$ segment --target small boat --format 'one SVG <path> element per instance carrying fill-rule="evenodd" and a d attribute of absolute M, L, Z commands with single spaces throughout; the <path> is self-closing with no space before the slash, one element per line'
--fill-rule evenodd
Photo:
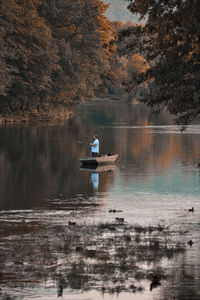
<path fill-rule="evenodd" d="M 80 169 L 81 171 L 94 172 L 99 172 L 97 173 L 102 172 L 113 171 L 117 169 L 117 166 L 115 164 L 111 163 L 109 164 L 102 164 L 104 165 L 94 164 L 81 166 Z"/>
<path fill-rule="evenodd" d="M 83 165 L 98 165 L 111 164 L 115 162 L 118 156 L 118 154 L 113 155 L 109 155 L 105 154 L 107 155 L 96 156 L 98 157 L 93 157 L 81 158 L 80 161 L 81 161 Z"/>

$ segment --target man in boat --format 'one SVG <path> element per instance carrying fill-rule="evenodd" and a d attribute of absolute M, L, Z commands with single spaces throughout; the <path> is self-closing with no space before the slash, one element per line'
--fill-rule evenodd
<path fill-rule="evenodd" d="M 91 147 L 92 157 L 96 157 L 98 155 L 99 151 L 99 140 L 97 135 L 94 135 L 93 142 L 94 143 L 90 143 Z"/>

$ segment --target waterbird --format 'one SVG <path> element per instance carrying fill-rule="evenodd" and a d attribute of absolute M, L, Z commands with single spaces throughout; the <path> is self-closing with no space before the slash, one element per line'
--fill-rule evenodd
<path fill-rule="evenodd" d="M 188 210 L 190 212 L 194 212 L 194 207 L 193 207 Z"/>
<path fill-rule="evenodd" d="M 180 131 L 182 132 L 188 127 L 183 125 L 180 127 Z"/>
<path fill-rule="evenodd" d="M 72 226 L 76 225 L 76 222 L 72 222 L 70 221 L 69 220 L 68 225 L 74 225 Z"/>
<path fill-rule="evenodd" d="M 120 223 L 124 223 L 124 218 L 115 218 L 116 221 Z"/>
<path fill-rule="evenodd" d="M 152 291 L 152 289 L 157 287 L 162 284 L 160 282 L 161 278 L 160 277 L 151 273 L 150 276 L 151 283 L 150 286 L 150 291 Z"/>
<path fill-rule="evenodd" d="M 153 281 L 150 283 L 150 291 L 151 291 L 155 288 L 161 285 L 162 284 L 158 281 L 159 282 Z"/>
<path fill-rule="evenodd" d="M 189 246 L 191 247 L 193 243 L 193 241 L 191 240 L 189 240 L 188 243 Z"/>
<path fill-rule="evenodd" d="M 122 210 L 111 209 L 107 212 L 112 213 L 122 212 Z"/>
<path fill-rule="evenodd" d="M 116 213 L 116 210 L 114 208 L 113 210 L 111 209 L 107 212 L 112 213 Z"/>

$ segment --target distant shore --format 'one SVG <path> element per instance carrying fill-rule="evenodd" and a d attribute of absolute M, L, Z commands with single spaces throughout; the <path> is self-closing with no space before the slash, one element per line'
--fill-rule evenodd
<path fill-rule="evenodd" d="M 47 111 L 36 111 L 27 112 L 13 113 L 9 113 L 2 115 L 0 115 L 0 125 L 10 124 L 29 123 L 51 122 L 63 121 L 67 120 L 73 116 L 75 112 L 71 109 L 61 108 L 55 108 Z"/>

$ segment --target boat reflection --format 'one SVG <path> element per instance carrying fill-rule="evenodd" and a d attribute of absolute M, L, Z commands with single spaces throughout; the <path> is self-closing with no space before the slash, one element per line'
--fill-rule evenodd
<path fill-rule="evenodd" d="M 109 165 L 87 165 L 87 167 L 81 167 L 80 170 L 92 172 L 101 172 L 112 171 L 118 168 L 117 167 L 115 164 L 111 164 Z"/>
<path fill-rule="evenodd" d="M 117 168 L 116 165 L 111 164 L 109 165 L 89 165 L 86 167 L 81 167 L 80 170 L 85 171 L 91 172 L 90 177 L 93 187 L 96 191 L 98 191 L 99 185 L 99 173 L 102 172 L 110 172 L 116 169 Z"/>

